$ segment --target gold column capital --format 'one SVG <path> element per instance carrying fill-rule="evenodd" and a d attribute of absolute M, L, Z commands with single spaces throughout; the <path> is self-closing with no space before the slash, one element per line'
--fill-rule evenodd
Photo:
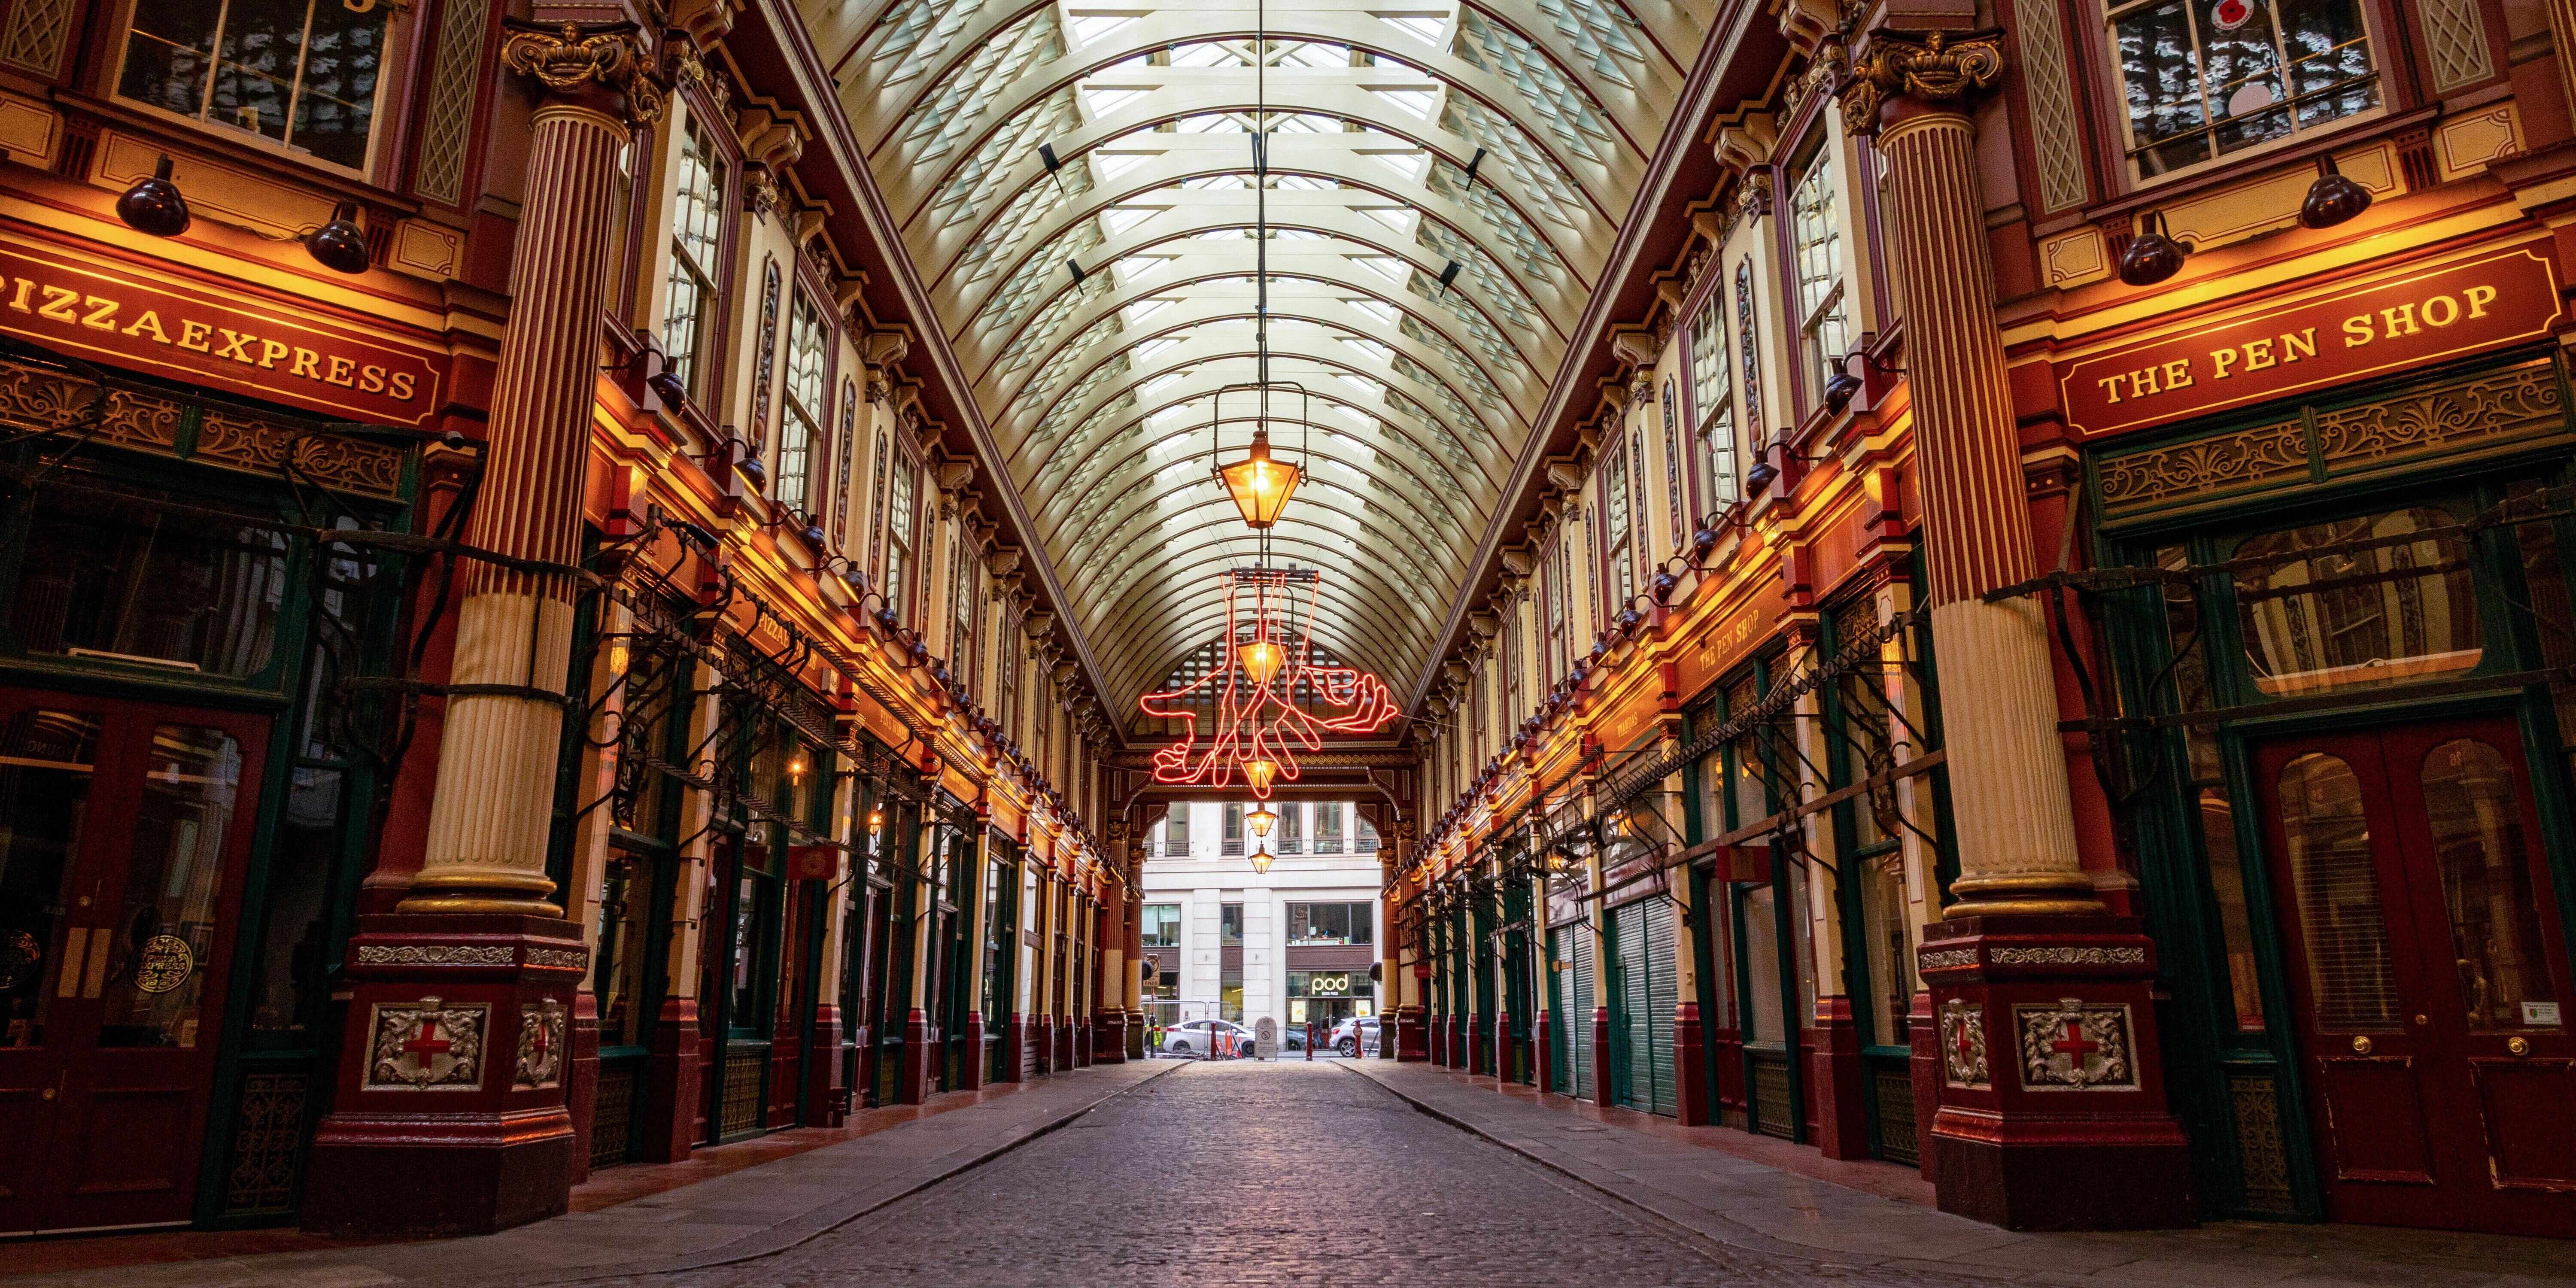
<path fill-rule="evenodd" d="M 535 24 L 509 21 L 510 34 L 501 51 L 501 60 L 510 70 L 535 79 L 554 93 L 577 96 L 610 91 L 624 96 L 627 118 L 636 125 L 650 125 L 662 119 L 668 92 L 659 82 L 656 58 L 640 29 L 633 23 L 586 24 L 567 21 L 557 24 Z"/>
<path fill-rule="evenodd" d="M 1866 47 L 1853 57 L 1850 72 L 1839 89 L 1846 131 L 1856 136 L 1876 134 L 1883 106 L 1907 98 L 1938 107 L 1957 108 L 1994 85 L 2002 73 L 2001 28 L 1962 31 L 1879 28 L 1868 34 Z"/>

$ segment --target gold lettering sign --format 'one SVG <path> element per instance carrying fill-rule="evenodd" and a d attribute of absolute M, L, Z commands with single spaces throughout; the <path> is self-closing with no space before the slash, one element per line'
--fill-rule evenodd
<path fill-rule="evenodd" d="M 2200 327 L 2095 354 L 2060 367 L 2060 387 L 2069 427 L 2089 437 L 2166 423 L 2548 336 L 2563 311 L 2554 259 L 2539 245 L 2522 245 L 2300 301 L 2233 315 Z"/>
<path fill-rule="evenodd" d="M 0 332 L 22 336 L 54 350 L 368 423 L 420 427 L 437 415 L 444 364 L 423 351 L 400 348 L 332 324 L 247 308 L 190 285 L 157 283 L 136 272 L 43 245 L 0 245 Z"/>

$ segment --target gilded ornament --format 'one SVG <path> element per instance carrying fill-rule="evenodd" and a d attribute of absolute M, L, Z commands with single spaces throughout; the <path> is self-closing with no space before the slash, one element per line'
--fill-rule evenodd
<path fill-rule="evenodd" d="M 2001 74 L 2000 28 L 1963 32 L 1881 28 L 1871 35 L 1869 47 L 1852 61 L 1850 73 L 1841 88 L 1846 131 L 1857 136 L 1876 133 L 1881 105 L 1893 98 L 1910 97 L 1941 104 L 1956 104 L 1991 87 Z"/>
<path fill-rule="evenodd" d="M 661 120 L 668 93 L 656 79 L 653 56 L 644 51 L 633 26 L 621 23 L 603 27 L 566 22 L 555 28 L 515 28 L 501 51 L 503 64 L 514 71 L 534 78 L 553 91 L 570 93 L 594 83 L 624 94 L 633 123 L 648 126 Z"/>

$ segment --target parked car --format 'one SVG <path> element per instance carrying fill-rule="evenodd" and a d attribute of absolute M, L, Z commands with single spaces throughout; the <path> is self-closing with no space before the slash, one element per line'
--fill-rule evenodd
<path fill-rule="evenodd" d="M 1208 1056 L 1216 1046 L 1212 1035 L 1219 1032 L 1232 1033 L 1249 1046 L 1255 1036 L 1249 1028 L 1229 1021 L 1206 1019 L 1195 1019 L 1182 1022 L 1167 1029 L 1162 1050 L 1167 1055 L 1202 1057 Z"/>
<path fill-rule="evenodd" d="M 1364 1053 L 1374 1054 L 1379 1050 L 1380 1034 L 1380 1017 L 1373 1016 L 1344 1018 L 1335 1025 L 1327 1045 L 1337 1054 L 1348 1057 Z"/>

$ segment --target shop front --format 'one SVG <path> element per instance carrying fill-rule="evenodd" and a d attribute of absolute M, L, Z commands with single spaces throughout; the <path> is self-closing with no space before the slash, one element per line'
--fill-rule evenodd
<path fill-rule="evenodd" d="M 1548 1009 L 1547 1024 L 1551 1090 L 1577 1099 L 1598 1101 L 1594 1040 L 1598 970 L 1595 927 L 1588 898 L 1589 869 L 1582 865 L 1568 865 L 1565 871 L 1550 879 L 1546 907 Z"/>
<path fill-rule="evenodd" d="M 2537 1235 L 2576 1229 L 2575 1044 L 2568 1031 L 2570 902 L 2576 895 L 2565 728 L 2576 707 L 2576 629 L 2563 572 L 2576 532 L 2566 367 L 2553 346 L 2309 392 L 2103 445 L 2087 467 L 2125 698 L 2139 716 L 2102 725 L 2124 754 L 2111 768 L 2138 803 L 2141 877 L 2157 907 L 2159 950 L 2176 985 L 2175 1098 L 2194 1126 L 2195 1161 L 2220 1210 Z M 2219 473 L 2180 467 L 2221 453 L 2261 465 Z"/>
<path fill-rule="evenodd" d="M 407 527 L 420 464 L 411 433 L 338 425 L 298 411 L 111 372 L 16 344 L 0 363 L 0 605 L 0 1081 L 0 1205 L 0 1235 L 206 1222 L 268 1224 L 292 1214 L 340 1033 L 330 998 L 353 913 L 385 734 L 352 690 L 395 652 L 403 563 L 369 535 Z"/>

